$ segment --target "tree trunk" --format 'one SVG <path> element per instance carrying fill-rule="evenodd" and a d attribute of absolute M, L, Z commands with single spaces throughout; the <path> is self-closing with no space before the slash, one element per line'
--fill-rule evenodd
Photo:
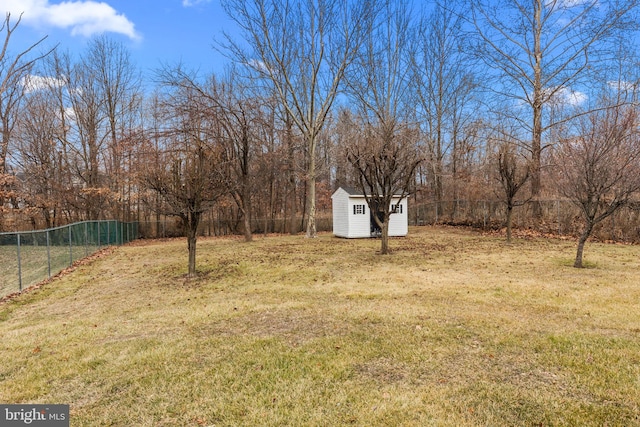
<path fill-rule="evenodd" d="M 583 268 L 583 253 L 585 244 L 591 233 L 593 229 L 593 224 L 588 224 L 585 228 L 579 239 L 578 244 L 576 256 L 574 263 L 574 268 Z"/>
<path fill-rule="evenodd" d="M 196 250 L 197 234 L 196 230 L 187 229 L 188 251 L 188 276 L 193 277 L 196 273 Z"/>
<path fill-rule="evenodd" d="M 193 277 L 196 273 L 196 253 L 197 231 L 200 220 L 201 212 L 192 212 L 185 221 L 188 244 L 188 277 Z"/>
<path fill-rule="evenodd" d="M 316 186 L 315 155 L 315 136 L 314 139 L 310 144 L 309 151 L 309 162 L 307 182 L 308 182 L 307 191 L 308 218 L 306 234 L 306 238 L 313 238 L 317 237 L 316 222 Z"/>
<path fill-rule="evenodd" d="M 534 63 L 533 102 L 532 106 L 533 120 L 531 149 L 532 157 L 531 184 L 531 195 L 533 203 L 533 214 L 536 221 L 539 221 L 542 217 L 542 211 L 539 198 L 541 191 L 541 165 L 542 117 L 544 101 L 543 95 L 545 89 L 542 84 L 542 49 L 541 45 L 542 11 L 542 2 L 539 0 L 534 1 L 534 29 L 533 33 L 534 51 Z"/>
<path fill-rule="evenodd" d="M 511 243 L 512 237 L 512 219 L 513 207 L 511 206 L 507 206 L 506 228 L 506 235 L 507 243 Z"/>
<path fill-rule="evenodd" d="M 531 182 L 531 199 L 533 216 L 536 221 L 540 221 L 542 218 L 542 207 L 540 199 L 541 187 L 541 159 L 540 136 L 537 137 L 537 142 L 534 142 L 532 153 Z"/>
<path fill-rule="evenodd" d="M 381 225 L 381 249 L 380 253 L 381 255 L 385 255 L 389 254 L 389 219 L 385 218 L 384 222 Z"/>
<path fill-rule="evenodd" d="M 243 217 L 244 239 L 246 243 L 252 241 L 252 237 L 251 218 L 250 214 L 251 212 L 251 207 L 250 196 L 247 189 L 249 187 L 244 183 L 242 191 L 241 210 Z"/>
<path fill-rule="evenodd" d="M 244 238 L 245 242 L 251 242 L 252 240 L 251 220 L 249 216 L 248 209 L 245 209 L 244 216 L 243 214 L 244 228 Z"/>

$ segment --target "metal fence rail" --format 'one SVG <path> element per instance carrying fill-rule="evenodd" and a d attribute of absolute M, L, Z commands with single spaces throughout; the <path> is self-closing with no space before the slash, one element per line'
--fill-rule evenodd
<path fill-rule="evenodd" d="M 137 222 L 125 223 L 114 220 L 107 221 L 86 221 L 44 230 L 6 233 L 0 233 L 0 298 L 14 292 L 19 292 L 32 285 L 55 275 L 75 262 L 94 253 L 103 247 L 114 245 L 122 245 L 138 238 L 138 226 Z"/>

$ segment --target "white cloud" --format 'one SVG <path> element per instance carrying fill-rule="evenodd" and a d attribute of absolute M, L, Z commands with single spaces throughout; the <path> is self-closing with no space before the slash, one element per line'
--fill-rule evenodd
<path fill-rule="evenodd" d="M 106 32 L 122 34 L 134 40 L 140 39 L 140 35 L 136 32 L 134 24 L 123 14 L 118 12 L 107 3 L 90 0 L 79 0 L 65 1 L 53 4 L 48 0 L 0 0 L 0 11 L 9 12 L 16 17 L 23 13 L 22 20 L 24 24 L 39 27 L 45 26 L 69 29 L 72 35 L 79 35 L 87 37 Z"/>
<path fill-rule="evenodd" d="M 566 9 L 578 6 L 586 6 L 594 3 L 594 0 L 550 0 L 544 6 L 549 7 L 555 6 L 564 9 Z M 598 1 L 596 0 L 595 4 L 597 5 Z"/>
<path fill-rule="evenodd" d="M 608 86 L 615 90 L 626 91 L 633 91 L 637 89 L 637 85 L 632 82 L 623 80 L 621 81 L 609 81 L 607 82 Z"/>
<path fill-rule="evenodd" d="M 44 89 L 51 87 L 61 87 L 65 85 L 65 80 L 53 77 L 49 77 L 34 75 L 29 75 L 21 78 L 21 83 L 24 87 L 26 92 L 29 93 Z"/>
<path fill-rule="evenodd" d="M 548 95 L 550 100 L 553 104 L 560 105 L 578 106 L 582 104 L 587 101 L 588 95 L 583 92 L 564 87 L 559 88 L 555 87 L 547 90 Z"/>
<path fill-rule="evenodd" d="M 212 0 L 182 0 L 182 5 L 185 7 L 190 7 L 195 6 L 201 4 L 208 3 Z"/>
<path fill-rule="evenodd" d="M 584 92 L 563 88 L 558 94 L 566 104 L 574 106 L 580 105 L 587 101 L 588 97 Z"/>
<path fill-rule="evenodd" d="M 578 6 L 585 5 L 590 2 L 586 0 L 560 0 L 558 3 L 562 5 L 563 7 L 568 8 Z"/>
<path fill-rule="evenodd" d="M 67 120 L 75 120 L 76 116 L 75 110 L 71 107 L 67 107 L 64 111 L 64 115 Z"/>
<path fill-rule="evenodd" d="M 270 70 L 269 69 L 268 65 L 264 62 L 260 60 L 255 59 L 251 59 L 250 61 L 249 59 L 248 65 L 258 71 L 266 73 Z"/>

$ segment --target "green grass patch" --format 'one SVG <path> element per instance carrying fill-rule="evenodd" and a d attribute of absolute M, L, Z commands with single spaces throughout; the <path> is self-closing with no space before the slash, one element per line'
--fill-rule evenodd
<path fill-rule="evenodd" d="M 423 227 L 411 229 L 408 237 L 391 240 L 392 255 L 377 256 L 378 239 L 342 240 L 323 233 L 316 240 L 293 236 L 258 238 L 248 245 L 235 238 L 201 239 L 198 244 L 199 277 L 186 279 L 186 241 L 142 242 L 115 249 L 111 256 L 95 260 L 39 290 L 0 306 L 0 351 L 0 402 L 69 403 L 72 426 L 172 426 L 303 425 L 307 426 L 542 425 L 640 425 L 640 247 L 591 243 L 586 254 L 594 268 L 575 270 L 561 260 L 571 260 L 575 245 L 569 241 L 538 239 L 518 240 L 508 246 L 501 239 L 459 229 Z"/>

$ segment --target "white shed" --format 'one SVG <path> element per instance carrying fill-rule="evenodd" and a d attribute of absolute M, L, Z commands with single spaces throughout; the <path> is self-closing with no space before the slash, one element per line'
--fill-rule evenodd
<path fill-rule="evenodd" d="M 365 238 L 379 236 L 380 231 L 366 202 L 365 197 L 361 191 L 351 188 L 345 187 L 341 187 L 336 190 L 332 196 L 333 228 L 333 235 L 346 238 Z M 392 200 L 392 207 L 395 211 L 390 215 L 389 230 L 389 236 L 406 236 L 408 232 L 408 219 L 407 198 L 400 200 L 400 196 L 395 196 Z M 397 208 L 394 207 L 400 202 Z"/>

